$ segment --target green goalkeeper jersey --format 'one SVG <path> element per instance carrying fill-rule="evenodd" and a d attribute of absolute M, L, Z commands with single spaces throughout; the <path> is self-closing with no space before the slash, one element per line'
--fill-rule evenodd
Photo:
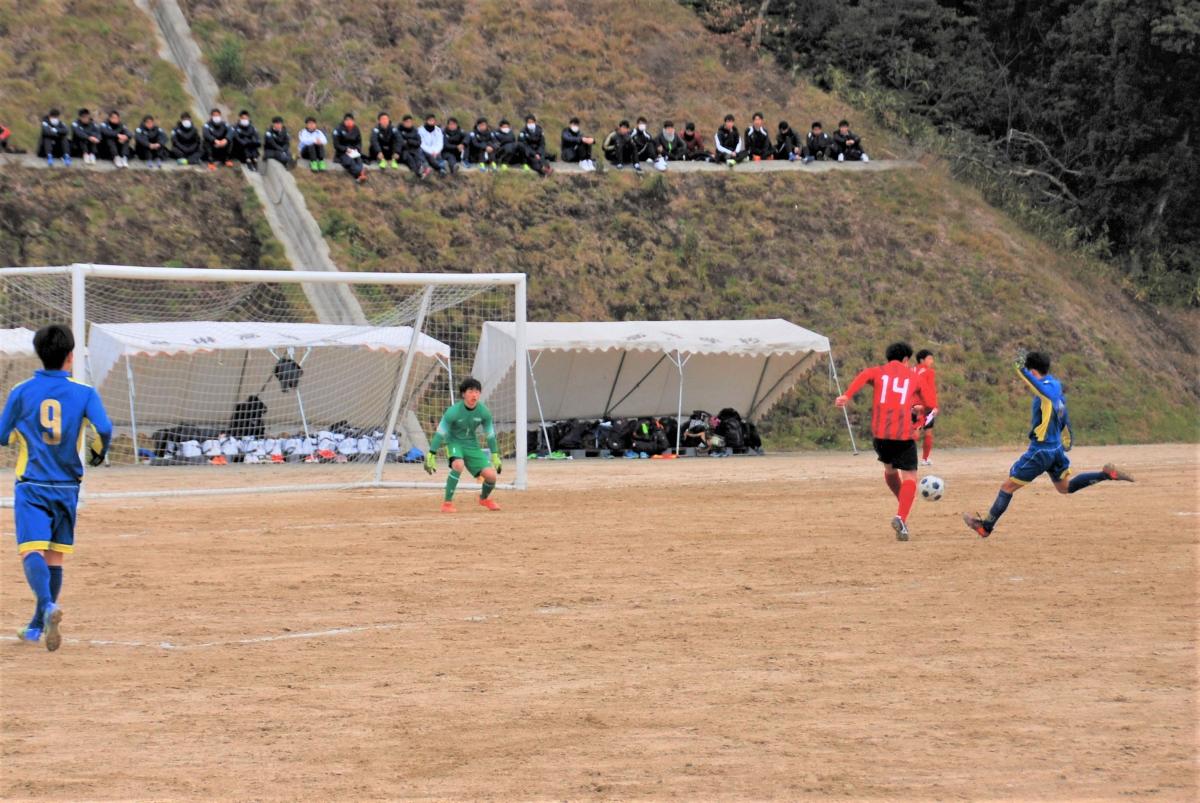
<path fill-rule="evenodd" d="M 485 404 L 480 400 L 473 409 L 467 407 L 463 401 L 459 401 L 447 409 L 440 422 L 431 444 L 431 451 L 435 451 L 444 443 L 455 446 L 479 448 L 478 429 L 482 428 L 487 440 L 488 448 L 496 454 L 497 448 L 493 417 Z"/>

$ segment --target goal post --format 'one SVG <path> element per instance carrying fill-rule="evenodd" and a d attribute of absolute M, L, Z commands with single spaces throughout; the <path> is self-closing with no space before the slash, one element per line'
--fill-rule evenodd
<path fill-rule="evenodd" d="M 0 269 L 0 402 L 39 365 L 32 349 L 32 331 L 51 323 L 70 323 L 76 339 L 74 377 L 96 387 L 115 426 L 109 465 L 87 491 L 92 498 L 273 492 L 360 488 L 441 488 L 445 474 L 427 477 L 420 462 L 444 409 L 457 399 L 457 383 L 470 372 L 485 321 L 512 321 L 518 334 L 517 360 L 525 362 L 526 275 L 517 273 L 397 273 L 199 269 L 78 264 L 66 266 Z M 523 490 L 527 485 L 527 404 L 525 382 L 516 382 L 506 396 L 484 399 L 496 420 L 500 452 L 514 474 L 498 487 Z M 322 320 L 310 298 L 337 284 L 363 311 L 352 324 Z M 0 449 L 0 468 L 11 469 L 16 460 L 15 449 Z"/>

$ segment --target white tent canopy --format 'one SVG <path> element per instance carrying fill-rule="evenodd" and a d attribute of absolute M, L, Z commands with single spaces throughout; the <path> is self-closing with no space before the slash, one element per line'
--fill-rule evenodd
<path fill-rule="evenodd" d="M 0 354 L 7 358 L 26 357 L 35 357 L 36 353 L 33 347 L 33 337 L 35 333 L 28 329 L 18 327 L 10 329 L 0 329 Z"/>
<path fill-rule="evenodd" d="M 263 423 L 271 430 L 345 421 L 352 426 L 385 428 L 401 368 L 413 339 L 413 328 L 246 322 L 194 322 L 92 324 L 88 344 L 90 375 L 115 423 L 139 427 L 171 426 L 186 422 L 216 425 L 229 421 L 236 403 L 257 394 L 268 407 Z M 417 339 L 407 396 L 424 390 L 440 366 L 449 370 L 450 350 L 447 345 L 422 333 Z M 298 387 L 286 393 L 272 374 L 279 358 L 291 358 L 301 365 L 304 371 Z"/>
<path fill-rule="evenodd" d="M 529 392 L 543 420 L 682 414 L 683 410 L 735 408 L 748 420 L 758 419 L 824 355 L 832 368 L 829 338 L 781 319 L 764 320 L 542 323 L 526 323 Z M 507 322 L 486 322 L 472 371 L 483 387 L 485 397 L 511 394 L 516 360 L 515 325 Z"/>
<path fill-rule="evenodd" d="M 8 394 L 16 384 L 30 378 L 33 372 L 43 366 L 37 357 L 32 343 L 34 332 L 24 328 L 14 328 L 12 329 L 0 329 L 0 404 L 6 399 Z"/>

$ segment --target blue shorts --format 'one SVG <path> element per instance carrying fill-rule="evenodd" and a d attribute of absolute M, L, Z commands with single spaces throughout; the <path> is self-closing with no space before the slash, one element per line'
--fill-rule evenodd
<path fill-rule="evenodd" d="M 73 552 L 74 532 L 79 491 L 79 484 L 46 484 L 27 482 L 17 482 L 14 491 L 14 511 L 16 538 L 20 555 L 37 550 L 48 550 L 68 554 Z"/>
<path fill-rule="evenodd" d="M 1070 476 L 1070 461 L 1061 446 L 1049 447 L 1032 446 L 1014 463 L 1010 470 L 1010 478 L 1022 485 L 1030 483 L 1043 473 L 1048 473 L 1052 481 L 1056 482 Z"/>

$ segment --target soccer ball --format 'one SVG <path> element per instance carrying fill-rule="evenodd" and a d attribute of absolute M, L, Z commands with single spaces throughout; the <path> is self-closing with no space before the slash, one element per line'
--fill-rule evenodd
<path fill-rule="evenodd" d="M 925 477 L 920 480 L 919 487 L 920 494 L 922 498 L 928 501 L 935 501 L 940 500 L 943 495 L 945 488 L 945 482 L 939 477 L 930 475 Z"/>

